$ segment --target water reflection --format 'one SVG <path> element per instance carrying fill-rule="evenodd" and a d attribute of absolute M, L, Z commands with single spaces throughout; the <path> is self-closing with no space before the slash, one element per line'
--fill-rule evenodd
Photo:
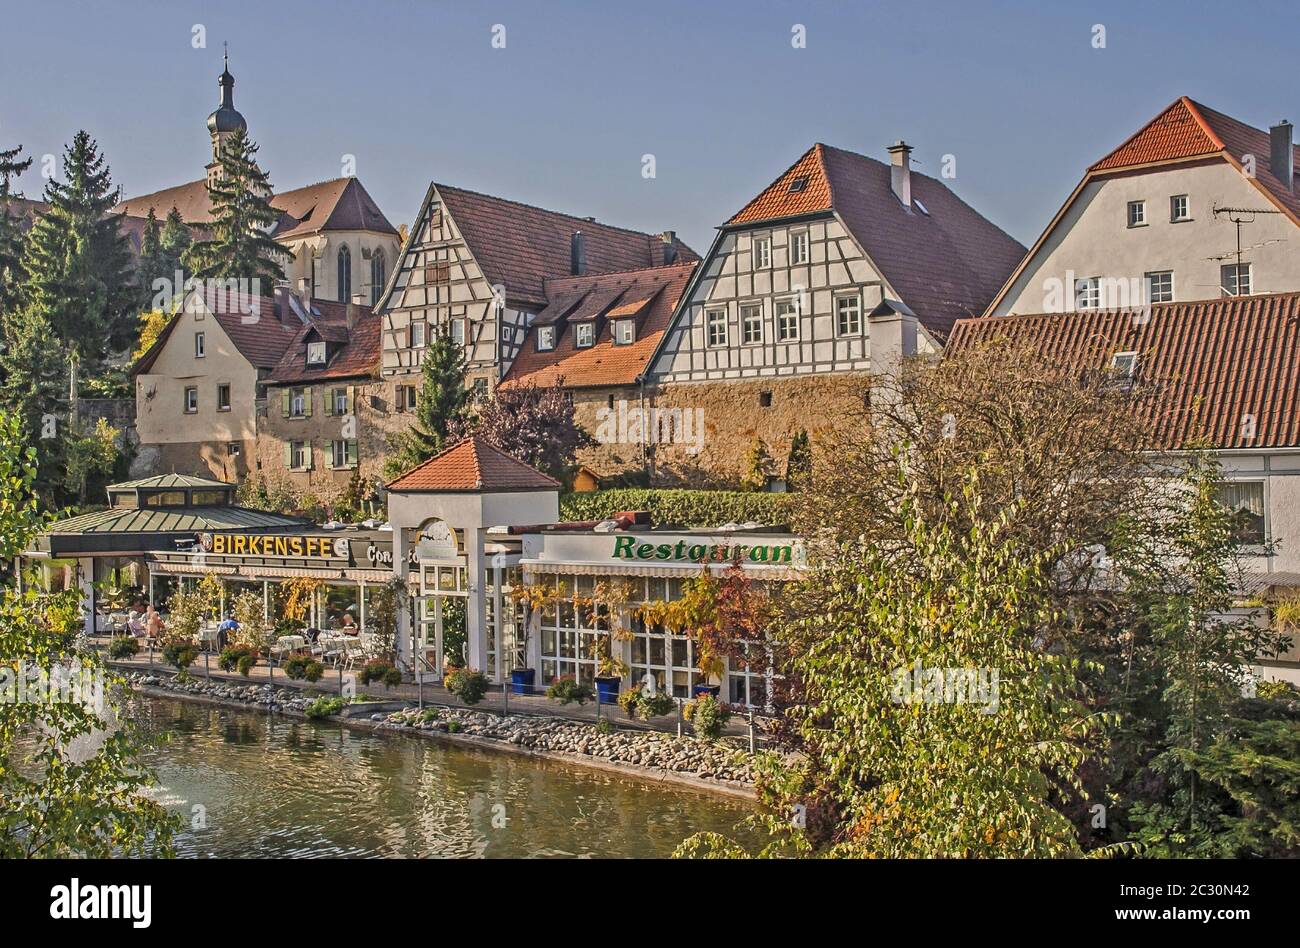
<path fill-rule="evenodd" d="M 692 832 L 707 830 L 730 833 L 749 810 L 743 802 L 505 754 L 463 749 L 409 737 L 385 735 L 165 699 L 136 697 L 135 714 L 147 733 L 163 738 L 144 755 L 159 777 L 158 798 L 195 825 L 176 840 L 180 856 L 320 857 L 324 856 L 551 857 L 663 857 Z"/>

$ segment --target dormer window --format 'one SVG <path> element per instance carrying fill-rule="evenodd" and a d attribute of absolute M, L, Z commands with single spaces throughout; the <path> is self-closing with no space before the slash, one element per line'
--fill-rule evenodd
<path fill-rule="evenodd" d="M 324 365 L 326 361 L 326 343 L 323 341 L 314 341 L 307 344 L 307 364 L 310 366 Z"/>
<path fill-rule="evenodd" d="M 594 325 L 591 323 L 580 323 L 575 326 L 575 336 L 574 343 L 577 348 L 588 348 L 594 346 Z"/>
<path fill-rule="evenodd" d="M 613 334 L 615 344 L 620 345 L 629 345 L 635 341 L 635 321 L 628 319 L 624 320 L 616 320 L 614 323 L 614 330 Z"/>
<path fill-rule="evenodd" d="M 802 175 L 794 178 L 790 183 L 788 189 L 788 193 L 800 193 L 806 190 L 808 183 L 808 175 Z"/>
<path fill-rule="evenodd" d="M 552 326 L 544 326 L 538 328 L 536 339 L 536 346 L 538 351 L 549 351 L 555 349 L 555 328 Z"/>

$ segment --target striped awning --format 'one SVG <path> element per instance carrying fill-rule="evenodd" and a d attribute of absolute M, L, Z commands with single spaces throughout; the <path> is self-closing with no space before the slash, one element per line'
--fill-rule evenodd
<path fill-rule="evenodd" d="M 673 564 L 621 563 L 596 563 L 544 561 L 527 559 L 521 559 L 519 564 L 526 573 L 540 574 L 655 577 L 670 578 L 687 578 L 700 575 L 702 564 L 695 563 Z M 791 580 L 798 578 L 800 572 L 786 567 L 747 565 L 744 570 L 756 579 L 772 581 Z M 713 573 L 722 573 L 731 567 L 731 563 L 712 563 L 707 566 Z"/>
<path fill-rule="evenodd" d="M 149 569 L 153 571 L 177 575 L 187 575 L 200 577 L 207 573 L 212 573 L 220 575 L 232 575 L 238 572 L 237 568 L 233 566 L 213 565 L 206 565 L 202 567 L 197 567 L 191 564 L 155 562 L 150 563 Z"/>

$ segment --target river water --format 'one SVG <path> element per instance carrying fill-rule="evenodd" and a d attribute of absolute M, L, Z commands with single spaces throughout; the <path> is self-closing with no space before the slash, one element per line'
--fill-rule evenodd
<path fill-rule="evenodd" d="M 154 740 L 142 757 L 158 776 L 157 800 L 184 818 L 188 827 L 176 840 L 177 854 L 186 857 L 664 857 L 693 832 L 709 830 L 737 835 L 736 824 L 751 810 L 744 801 L 503 753 L 467 749 L 402 735 L 376 733 L 216 706 L 135 695 L 133 715 Z"/>

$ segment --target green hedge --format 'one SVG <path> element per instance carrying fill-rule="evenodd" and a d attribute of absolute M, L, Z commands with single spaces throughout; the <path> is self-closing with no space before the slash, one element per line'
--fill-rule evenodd
<path fill-rule="evenodd" d="M 673 524 L 688 528 L 716 527 L 729 522 L 741 523 L 751 521 L 769 525 L 786 525 L 790 521 L 795 495 L 776 493 L 677 489 L 616 488 L 584 493 L 570 493 L 560 496 L 561 519 L 578 521 L 608 519 L 620 511 L 649 510 L 654 524 Z"/>

